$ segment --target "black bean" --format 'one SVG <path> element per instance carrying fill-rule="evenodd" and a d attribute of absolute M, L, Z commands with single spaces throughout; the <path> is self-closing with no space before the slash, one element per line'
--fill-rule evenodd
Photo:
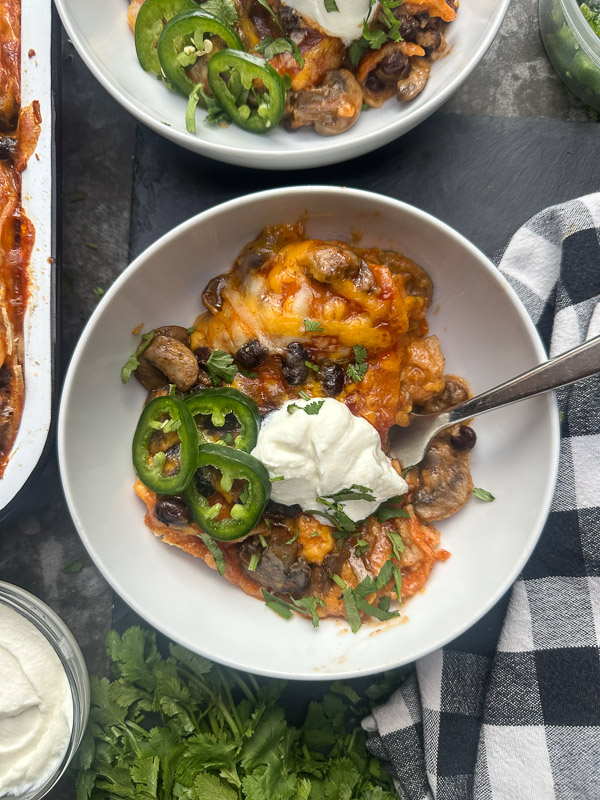
<path fill-rule="evenodd" d="M 296 504 L 290 506 L 276 502 L 270 499 L 264 513 L 265 517 L 275 521 L 279 521 L 285 518 L 297 516 L 302 513 L 302 509 L 300 505 Z"/>
<path fill-rule="evenodd" d="M 209 358 L 211 354 L 211 349 L 206 346 L 202 346 L 197 348 L 193 351 L 196 358 L 198 362 L 199 367 L 205 370 L 207 369 L 207 363 Z"/>
<path fill-rule="evenodd" d="M 268 354 L 267 350 L 258 340 L 254 339 L 247 342 L 239 348 L 235 356 L 236 360 L 241 367 L 247 370 L 251 370 L 261 365 L 266 359 Z"/>
<path fill-rule="evenodd" d="M 399 51 L 392 51 L 381 60 L 379 67 L 386 75 L 394 75 L 403 71 L 408 63 L 408 60 L 404 54 Z"/>
<path fill-rule="evenodd" d="M 382 92 L 385 88 L 385 84 L 375 72 L 372 72 L 368 77 L 365 84 L 368 89 L 373 92 Z"/>
<path fill-rule="evenodd" d="M 310 355 L 306 349 L 298 342 L 293 342 L 288 345 L 285 353 L 282 358 L 282 369 L 283 375 L 287 383 L 293 386 L 298 385 L 304 382 L 308 375 L 308 368 L 306 365 L 306 361 L 310 360 Z"/>
<path fill-rule="evenodd" d="M 197 491 L 202 495 L 207 498 L 214 494 L 215 490 L 209 478 L 204 474 L 202 469 L 198 469 L 195 474 L 194 479 Z"/>
<path fill-rule="evenodd" d="M 450 437 L 450 442 L 453 448 L 460 451 L 467 451 L 472 449 L 475 445 L 477 437 L 475 431 L 470 427 L 465 425 L 461 425 L 458 432 Z"/>
<path fill-rule="evenodd" d="M 157 502 L 154 509 L 156 515 L 160 521 L 168 525 L 184 526 L 191 522 L 191 516 L 182 498 L 178 496 L 171 496 L 167 497 L 161 497 Z"/>
<path fill-rule="evenodd" d="M 330 396 L 338 396 L 344 388 L 346 375 L 342 366 L 338 364 L 327 364 L 322 366 L 320 371 L 322 386 L 326 393 Z"/>

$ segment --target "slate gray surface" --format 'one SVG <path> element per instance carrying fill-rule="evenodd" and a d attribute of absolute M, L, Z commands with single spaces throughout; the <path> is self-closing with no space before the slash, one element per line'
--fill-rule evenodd
<path fill-rule="evenodd" d="M 139 130 L 135 193 L 133 179 L 137 125 L 92 78 L 68 41 L 63 42 L 62 89 L 58 102 L 62 125 L 62 256 L 58 264 L 62 277 L 62 352 L 65 366 L 78 336 L 98 300 L 94 288 L 107 288 L 129 261 L 129 241 L 135 253 L 182 219 L 228 197 L 271 185 L 288 185 L 312 180 L 361 186 L 405 199 L 431 211 L 459 229 L 489 253 L 501 246 L 526 217 L 548 204 L 598 188 L 597 145 L 600 128 L 588 123 L 587 109 L 564 88 L 546 60 L 537 29 L 537 0 L 514 0 L 499 35 L 483 62 L 443 110 L 410 135 L 378 152 L 338 167 L 299 173 L 260 173 L 226 167 L 186 154 L 147 131 Z M 0 523 L 0 578 L 18 584 L 40 596 L 58 611 L 77 636 L 91 671 L 105 671 L 103 637 L 112 623 L 121 627 L 134 621 L 134 615 L 112 592 L 86 554 L 73 527 L 62 496 L 54 450 L 43 473 L 25 490 L 11 516 Z M 68 778 L 53 795 L 54 800 L 67 800 L 75 795 Z M 77 574 L 64 574 L 64 565 L 81 558 L 85 567 Z M 469 635 L 485 636 L 488 625 L 485 618 Z M 184 186 L 186 203 L 169 202 Z"/>

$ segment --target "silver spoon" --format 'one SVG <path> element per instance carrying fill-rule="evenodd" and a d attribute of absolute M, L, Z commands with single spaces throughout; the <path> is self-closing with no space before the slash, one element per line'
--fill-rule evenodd
<path fill-rule="evenodd" d="M 434 414 L 411 414 L 409 427 L 394 426 L 390 432 L 390 455 L 398 460 L 403 467 L 414 466 L 421 462 L 433 437 L 444 429 L 484 413 L 568 384 L 600 372 L 600 335 L 498 386 L 444 411 Z"/>

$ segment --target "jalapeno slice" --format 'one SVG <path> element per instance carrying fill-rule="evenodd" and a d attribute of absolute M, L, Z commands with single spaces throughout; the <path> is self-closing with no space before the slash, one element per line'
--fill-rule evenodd
<path fill-rule="evenodd" d="M 160 494 L 177 494 L 184 490 L 191 480 L 195 472 L 198 443 L 197 429 L 193 418 L 183 401 L 173 396 L 156 397 L 144 408 L 137 425 L 132 444 L 132 454 L 134 470 L 141 481 L 151 490 Z M 165 474 L 164 468 L 168 461 L 167 453 L 160 448 L 152 453 L 152 440 L 161 433 L 179 443 L 179 468 L 172 474 Z"/>
<path fill-rule="evenodd" d="M 191 480 L 183 494 L 185 502 L 192 516 L 201 529 L 214 538 L 223 541 L 234 541 L 247 535 L 256 525 L 263 513 L 271 493 L 271 485 L 268 473 L 263 464 L 248 453 L 221 445 L 212 443 L 199 445 L 197 463 L 198 468 L 208 467 L 218 470 L 221 474 L 220 488 L 224 492 L 229 492 L 237 480 L 245 481 L 245 486 L 239 497 L 233 504 L 229 512 L 223 514 L 224 504 L 218 502 L 211 505 L 206 497 L 200 492 L 195 480 Z"/>
<path fill-rule="evenodd" d="M 193 0 L 146 0 L 140 9 L 137 17 L 134 31 L 136 52 L 139 61 L 144 70 L 152 72 L 161 76 L 161 67 L 157 53 L 158 42 L 167 21 L 184 11 L 199 8 Z"/>
<path fill-rule="evenodd" d="M 265 60 L 253 55 L 240 51 L 229 49 L 216 52 L 208 62 L 208 82 L 215 98 L 234 123 L 245 130 L 255 133 L 264 133 L 276 127 L 280 122 L 285 106 L 285 90 L 283 81 L 278 72 Z M 247 102 L 252 95 L 252 104 Z"/>
<path fill-rule="evenodd" d="M 256 444 L 260 425 L 260 412 L 254 400 L 235 388 L 228 387 L 226 388 L 211 388 L 203 390 L 185 398 L 185 404 L 194 418 L 198 415 L 210 416 L 212 425 L 216 428 L 224 428 L 227 415 L 232 414 L 239 424 L 241 431 L 233 436 L 233 447 L 250 453 Z"/>
<path fill-rule="evenodd" d="M 219 36 L 229 48 L 243 49 L 243 45 L 237 33 L 227 24 L 211 14 L 196 7 L 195 10 L 186 11 L 176 16 L 168 22 L 160 36 L 157 52 L 160 65 L 169 84 L 188 97 L 196 85 L 186 74 L 185 68 L 193 65 L 198 57 L 211 58 L 211 52 L 217 52 L 210 41 L 210 48 L 206 46 L 205 37 Z"/>

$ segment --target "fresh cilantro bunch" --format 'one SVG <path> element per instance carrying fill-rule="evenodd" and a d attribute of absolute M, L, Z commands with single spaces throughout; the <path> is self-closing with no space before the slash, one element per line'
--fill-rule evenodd
<path fill-rule="evenodd" d="M 304 722 L 300 728 L 290 726 L 278 701 L 285 684 L 272 680 L 259 684 L 254 677 L 218 666 L 172 643 L 165 659 L 157 648 L 155 634 L 133 626 L 121 636 L 113 630 L 107 635 L 107 650 L 113 662 L 114 680 L 92 677 L 90 722 L 76 759 L 77 800 L 295 800 L 395 800 L 392 783 L 378 761 L 367 753 L 360 720 L 369 710 L 371 701 L 379 701 L 397 685 L 398 674 L 386 676 L 382 683 L 371 685 L 363 699 L 349 686 L 334 683 L 320 702 L 311 702 Z"/>

